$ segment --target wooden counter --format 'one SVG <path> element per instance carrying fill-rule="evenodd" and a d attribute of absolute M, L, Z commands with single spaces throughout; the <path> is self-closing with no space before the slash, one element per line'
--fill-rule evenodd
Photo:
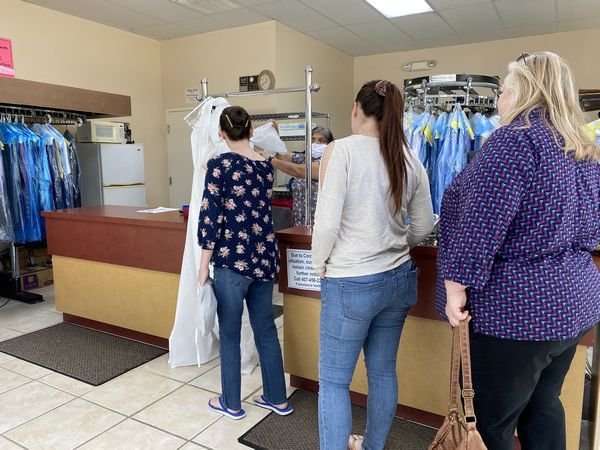
<path fill-rule="evenodd" d="M 129 337 L 166 348 L 174 320 L 181 265 L 185 241 L 186 223 L 178 211 L 155 214 L 138 213 L 139 207 L 111 206 L 95 206 L 41 213 L 46 221 L 48 252 L 53 255 L 54 279 L 57 309 L 63 312 L 65 321 L 75 323 Z"/>
<path fill-rule="evenodd" d="M 437 248 L 421 246 L 412 250 L 411 255 L 419 270 L 417 303 L 410 311 L 404 326 L 398 355 L 397 366 L 399 385 L 399 402 L 396 415 L 421 423 L 438 427 L 447 411 L 450 371 L 451 327 L 439 317 L 435 308 L 436 266 Z M 303 227 L 296 227 L 276 233 L 282 257 L 279 281 L 280 291 L 284 293 L 284 351 L 285 371 L 291 373 L 292 386 L 318 391 L 318 366 L 320 291 L 293 289 L 288 286 L 288 264 L 286 260 L 287 249 L 311 251 L 311 232 Z M 593 334 L 589 334 L 579 347 L 565 382 L 561 398 L 565 407 L 568 437 L 568 450 L 578 450 L 579 440 L 585 369 L 586 345 L 591 345 Z M 350 389 L 352 401 L 357 404 L 366 405 L 368 390 L 364 358 L 360 356 Z"/>

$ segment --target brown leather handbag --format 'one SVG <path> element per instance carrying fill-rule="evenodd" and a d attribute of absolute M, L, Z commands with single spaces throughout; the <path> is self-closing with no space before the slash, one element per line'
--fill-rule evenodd
<path fill-rule="evenodd" d="M 469 336 L 469 329 L 466 321 L 461 321 L 459 327 L 453 327 L 453 341 L 451 365 L 451 377 L 450 388 L 449 411 L 433 442 L 429 447 L 429 450 L 488 450 L 476 428 L 476 419 L 473 402 L 474 392 L 472 384 Z M 464 400 L 464 416 L 459 408 L 459 392 L 461 391 L 459 383 L 459 366 L 462 362 L 462 379 L 463 383 L 462 396 Z"/>

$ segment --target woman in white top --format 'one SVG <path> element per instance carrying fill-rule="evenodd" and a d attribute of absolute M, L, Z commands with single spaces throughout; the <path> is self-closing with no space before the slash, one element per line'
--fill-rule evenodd
<path fill-rule="evenodd" d="M 403 129 L 404 102 L 401 93 L 393 83 L 385 80 L 375 80 L 364 84 L 357 95 L 351 114 L 353 135 L 330 143 L 321 164 L 320 183 L 312 242 L 313 266 L 321 276 L 321 314 L 319 368 L 319 417 L 320 445 L 322 450 L 340 450 L 348 448 L 383 449 L 396 409 L 398 393 L 396 373 L 396 359 L 402 328 L 409 308 L 416 303 L 417 272 L 408 252 L 432 231 L 434 222 L 427 174 L 416 156 L 407 146 Z M 349 388 L 361 348 L 364 350 L 369 388 L 368 397 L 367 425 L 364 436 L 351 436 L 351 414 Z"/>

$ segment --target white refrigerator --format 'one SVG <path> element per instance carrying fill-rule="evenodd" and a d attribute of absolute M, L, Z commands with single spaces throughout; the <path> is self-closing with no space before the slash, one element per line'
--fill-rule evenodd
<path fill-rule="evenodd" d="M 146 207 L 146 195 L 144 169 L 144 155 L 143 144 L 113 144 L 91 143 L 79 143 L 77 147 L 78 155 L 80 159 L 82 206 L 109 205 L 137 206 Z"/>

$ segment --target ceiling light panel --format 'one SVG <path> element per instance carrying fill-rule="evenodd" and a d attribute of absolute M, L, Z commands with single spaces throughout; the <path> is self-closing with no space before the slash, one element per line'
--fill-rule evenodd
<path fill-rule="evenodd" d="M 385 16 L 385 17 L 390 18 L 411 15 L 432 11 L 432 9 L 425 0 L 365 0 L 370 4 Z"/>
<path fill-rule="evenodd" d="M 240 7 L 240 5 L 229 0 L 170 0 L 173 2 L 204 14 L 210 14 L 229 11 Z"/>

